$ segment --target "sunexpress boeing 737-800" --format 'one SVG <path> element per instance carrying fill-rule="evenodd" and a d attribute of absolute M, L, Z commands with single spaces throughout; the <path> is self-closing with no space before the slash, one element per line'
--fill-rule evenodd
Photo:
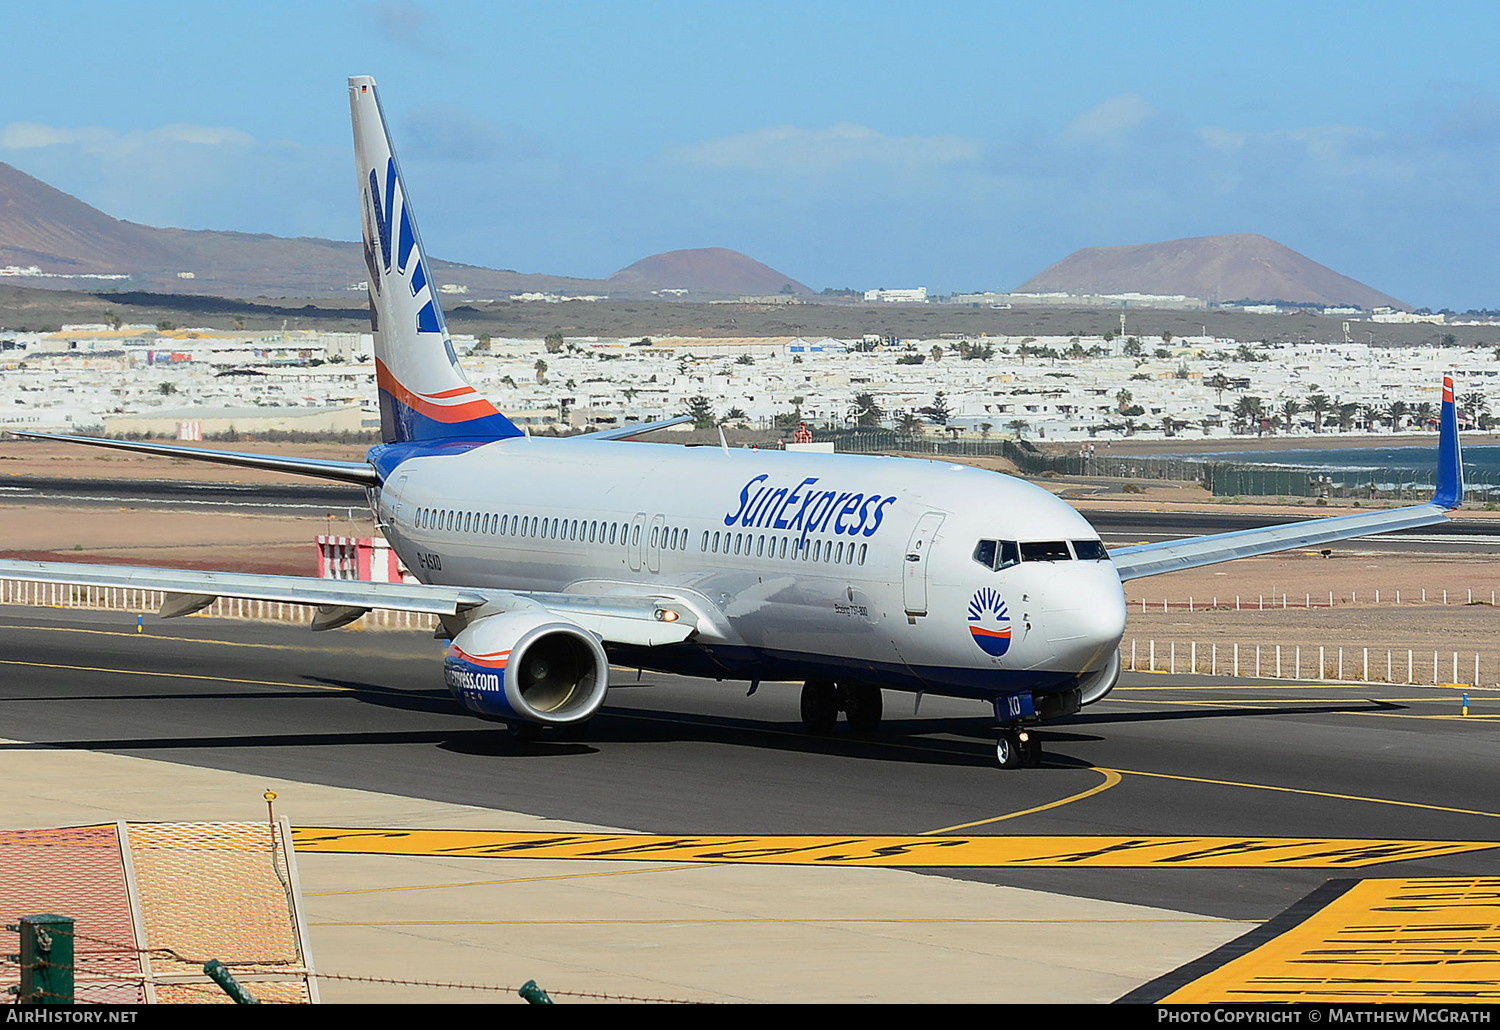
<path fill-rule="evenodd" d="M 10 561 L 0 563 L 0 578 L 165 590 L 164 616 L 188 615 L 223 595 L 316 605 L 313 630 L 337 628 L 376 608 L 429 613 L 440 619 L 445 683 L 465 710 L 523 732 L 583 724 L 605 703 L 612 664 L 739 682 L 802 681 L 802 716 L 809 732 L 828 733 L 842 711 L 856 730 L 879 725 L 884 689 L 965 698 L 992 705 L 998 725 L 997 759 L 1003 767 L 1038 763 L 1041 754 L 1029 726 L 1101 700 L 1117 682 L 1126 613 L 1122 581 L 1254 555 L 1439 522 L 1462 501 L 1461 469 L 1452 379 L 1443 380 L 1439 484 L 1429 504 L 1107 551 L 1089 523 L 1062 500 L 1017 478 L 943 462 L 878 457 L 628 444 L 622 439 L 687 420 L 682 418 L 560 439 L 530 438 L 467 381 L 451 344 L 372 78 L 349 79 L 383 441 L 361 462 L 320 461 L 109 440 L 51 437 L 363 484 L 380 528 L 419 583 L 408 584 Z"/>

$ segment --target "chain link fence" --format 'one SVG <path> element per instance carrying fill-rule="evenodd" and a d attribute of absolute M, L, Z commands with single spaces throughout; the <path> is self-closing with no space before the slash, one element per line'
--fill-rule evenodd
<path fill-rule="evenodd" d="M 867 454 L 903 453 L 944 457 L 991 457 L 1008 459 L 1025 475 L 1053 474 L 1201 483 L 1214 496 L 1293 497 L 1321 497 L 1329 499 L 1419 501 L 1429 498 L 1435 486 L 1436 470 L 1404 467 L 1315 468 L 1259 462 L 1241 462 L 1189 457 L 1116 456 L 1108 453 L 1060 454 L 1045 452 L 1025 440 L 952 438 L 929 434 L 912 435 L 893 430 L 846 430 L 821 433 L 820 439 L 833 441 L 838 451 Z M 1465 490 L 1469 501 L 1500 502 L 1500 472 L 1486 469 L 1465 469 Z"/>

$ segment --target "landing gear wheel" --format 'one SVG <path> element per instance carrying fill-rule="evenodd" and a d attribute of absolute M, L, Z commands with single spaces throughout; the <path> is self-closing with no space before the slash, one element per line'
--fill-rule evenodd
<path fill-rule="evenodd" d="M 1002 768 L 1008 769 L 1019 768 L 1023 763 L 1023 758 L 1026 745 L 1021 741 L 1019 732 L 1014 730 L 1003 730 L 997 739 L 996 746 L 996 756 L 997 764 Z"/>
<path fill-rule="evenodd" d="M 1028 739 L 1022 744 L 1022 762 L 1025 767 L 1037 767 L 1041 765 L 1043 754 L 1040 740 L 1033 734 L 1027 734 Z"/>
<path fill-rule="evenodd" d="M 883 713 L 883 696 L 880 688 L 872 685 L 855 683 L 840 686 L 843 705 L 851 730 L 857 735 L 873 735 L 879 731 Z"/>
<path fill-rule="evenodd" d="M 800 702 L 801 716 L 805 730 L 814 735 L 827 735 L 834 730 L 839 711 L 838 687 L 833 681 L 817 680 L 804 682 Z"/>

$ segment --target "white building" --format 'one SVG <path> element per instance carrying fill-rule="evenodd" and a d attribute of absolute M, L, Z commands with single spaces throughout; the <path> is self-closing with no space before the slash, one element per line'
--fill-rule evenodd
<path fill-rule="evenodd" d="M 865 291 L 863 299 L 867 302 L 910 303 L 928 303 L 927 287 L 919 287 L 908 289 L 878 289 Z"/>

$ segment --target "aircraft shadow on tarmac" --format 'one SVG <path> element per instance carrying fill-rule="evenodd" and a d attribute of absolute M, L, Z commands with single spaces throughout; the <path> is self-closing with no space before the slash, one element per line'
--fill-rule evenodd
<path fill-rule="evenodd" d="M 1375 699 L 1364 700 L 1329 704 L 1310 704 L 1287 707 L 1217 707 L 1210 709 L 1198 708 L 1144 712 L 1091 712 L 1072 715 L 1061 725 L 1091 725 L 1158 722 L 1243 717 L 1277 717 L 1302 715 L 1360 713 L 1406 710 L 1408 705 Z"/>
<path fill-rule="evenodd" d="M 472 723 L 446 692 L 434 690 L 406 691 L 361 681 L 308 676 L 308 681 L 343 689 L 337 694 L 291 690 L 225 694 L 208 692 L 115 695 L 112 699 L 236 701 L 259 698 L 278 701 L 340 698 L 397 711 L 453 716 L 465 720 L 464 726 L 382 731 L 265 733 L 70 739 L 0 745 L 0 750 L 59 748 L 107 751 L 305 747 L 427 745 L 455 754 L 511 759 L 559 758 L 595 753 L 612 745 L 623 746 L 688 741 L 802 754 L 826 754 L 892 763 L 968 767 L 993 765 L 994 722 L 987 718 L 957 717 L 887 719 L 879 731 L 861 736 L 843 726 L 830 735 L 809 735 L 799 721 L 759 720 L 638 707 L 606 706 L 585 728 L 541 733 L 537 739 L 519 739 L 501 725 Z M 1376 700 L 1269 708 L 1248 707 L 1081 714 L 1037 730 L 1049 763 L 1082 769 L 1092 763 L 1056 752 L 1059 745 L 1097 741 L 1102 738 L 1079 729 L 1107 724 L 1403 710 L 1406 705 Z M 58 697 L 32 700 L 85 700 Z"/>

